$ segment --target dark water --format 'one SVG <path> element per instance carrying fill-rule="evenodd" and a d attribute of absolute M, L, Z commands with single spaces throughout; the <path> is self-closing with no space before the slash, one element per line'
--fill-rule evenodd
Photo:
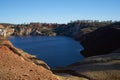
<path fill-rule="evenodd" d="M 79 61 L 84 58 L 80 55 L 80 50 L 82 50 L 83 49 L 81 45 L 80 46 L 79 42 L 77 42 L 74 40 L 70 38 L 62 36 L 51 37 L 45 36 L 39 37 L 41 36 L 36 36 L 38 37 L 13 37 L 8 39 L 13 43 L 14 47 L 15 46 L 22 49 L 23 50 L 29 53 L 37 56 L 38 58 L 43 60 L 52 68 L 63 66 L 65 66 L 72 63 Z"/>

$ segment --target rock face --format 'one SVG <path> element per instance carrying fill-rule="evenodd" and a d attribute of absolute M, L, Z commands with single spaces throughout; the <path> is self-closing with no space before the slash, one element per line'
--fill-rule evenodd
<path fill-rule="evenodd" d="M 106 54 L 111 52 L 119 48 L 120 48 L 120 23 L 116 23 L 102 28 L 97 29 L 97 30 L 85 35 L 86 36 L 82 36 L 80 39 L 81 43 L 85 49 L 81 52 L 82 55 L 86 57 L 90 56 L 99 55 Z"/>
<path fill-rule="evenodd" d="M 105 55 L 90 57 L 86 58 L 82 61 L 72 64 L 66 67 L 56 69 L 55 72 L 60 74 L 63 73 L 70 74 L 76 76 L 85 78 L 89 80 L 120 80 L 120 74 L 119 76 L 120 72 L 120 53 L 113 53 Z"/>
<path fill-rule="evenodd" d="M 3 25 L 0 25 L 0 36 L 6 37 L 9 36 L 14 33 L 14 29 L 10 27 L 7 27 Z"/>
<path fill-rule="evenodd" d="M 85 20 L 76 20 L 78 21 L 74 21 L 67 24 L 64 24 L 58 25 L 58 27 L 54 29 L 57 34 L 58 35 L 67 36 L 71 37 L 75 39 L 79 39 L 79 37 L 80 37 L 87 34 L 88 33 L 92 32 L 101 27 L 103 27 L 107 25 L 111 24 L 114 22 L 107 21 L 99 22 L 99 21 Z"/>
<path fill-rule="evenodd" d="M 47 66 L 45 62 L 42 61 L 35 58 L 35 56 L 30 55 L 26 53 L 21 50 L 14 47 L 8 40 L 1 38 L 0 41 L 0 80 L 58 80 L 54 74 L 50 71 L 48 66 Z"/>
<path fill-rule="evenodd" d="M 55 36 L 56 35 L 54 31 L 53 32 L 53 28 L 57 26 L 57 24 L 50 24 L 36 23 L 32 23 L 30 24 L 26 24 L 18 25 L 14 26 L 15 30 L 13 34 L 13 36 Z"/>

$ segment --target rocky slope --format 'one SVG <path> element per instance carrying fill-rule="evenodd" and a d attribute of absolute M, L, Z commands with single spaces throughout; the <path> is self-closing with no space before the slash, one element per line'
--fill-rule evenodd
<path fill-rule="evenodd" d="M 89 33 L 101 27 L 103 27 L 112 23 L 113 23 L 115 22 L 107 21 L 99 22 L 99 21 L 85 20 L 76 20 L 78 21 L 74 21 L 67 24 L 62 24 L 55 28 L 55 33 L 56 31 L 57 35 L 60 35 L 72 37 L 72 38 L 77 39 L 82 36 L 87 34 L 88 33 Z"/>
<path fill-rule="evenodd" d="M 55 73 L 64 74 L 62 73 L 66 74 L 70 74 L 77 77 L 81 77 L 85 78 L 83 80 L 85 79 L 90 80 L 120 80 L 120 74 L 119 76 L 120 72 L 120 52 L 118 53 L 113 53 L 105 55 L 90 57 L 84 59 L 83 61 L 77 62 L 66 67 L 59 68 L 54 71 Z M 79 78 L 78 80 L 80 80 Z"/>
<path fill-rule="evenodd" d="M 109 53 L 115 50 L 120 48 L 120 23 L 113 23 L 115 24 L 111 24 L 104 27 L 98 29 L 79 38 L 80 41 L 84 48 L 84 50 L 80 53 L 87 57 L 89 56 L 100 55 Z"/>
<path fill-rule="evenodd" d="M 23 24 L 14 26 L 15 32 L 14 30 L 13 36 L 55 36 L 56 34 L 53 30 L 53 28 L 57 26 L 57 24 L 53 24 L 41 23 L 32 23 L 28 24 Z"/>
<path fill-rule="evenodd" d="M 49 68 L 46 63 L 40 60 L 36 59 L 36 57 L 28 54 L 21 50 L 16 48 L 7 40 L 3 38 L 0 38 L 0 80 L 58 80 L 56 76 L 49 70 Z"/>

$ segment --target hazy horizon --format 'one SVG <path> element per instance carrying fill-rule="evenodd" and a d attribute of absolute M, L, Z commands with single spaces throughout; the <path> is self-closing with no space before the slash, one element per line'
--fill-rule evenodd
<path fill-rule="evenodd" d="M 34 22 L 47 23 L 56 23 L 60 24 L 63 23 L 67 23 L 71 21 L 82 20 L 96 20 L 105 21 L 109 20 L 116 21 L 120 21 L 120 10 L 119 12 L 120 7 L 119 2 L 120 4 L 120 0 L 1 0 L 0 3 L 1 3 L 0 8 L 1 11 L 0 16 L 0 23 L 7 23 L 18 24 Z"/>

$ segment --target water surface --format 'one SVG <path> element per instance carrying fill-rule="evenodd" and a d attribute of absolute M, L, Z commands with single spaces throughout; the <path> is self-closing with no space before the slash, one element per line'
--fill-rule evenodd
<path fill-rule="evenodd" d="M 13 43 L 13 45 L 16 47 L 20 48 L 25 51 L 33 55 L 36 55 L 39 59 L 43 60 L 52 68 L 58 67 L 61 66 L 65 66 L 72 63 L 79 61 L 84 58 L 80 55 L 80 51 L 83 49 L 82 46 L 79 44 L 80 43 L 70 38 L 62 36 L 58 36 L 52 37 L 44 36 L 40 37 L 42 36 L 37 36 L 35 37 L 13 37 L 8 39 Z"/>

